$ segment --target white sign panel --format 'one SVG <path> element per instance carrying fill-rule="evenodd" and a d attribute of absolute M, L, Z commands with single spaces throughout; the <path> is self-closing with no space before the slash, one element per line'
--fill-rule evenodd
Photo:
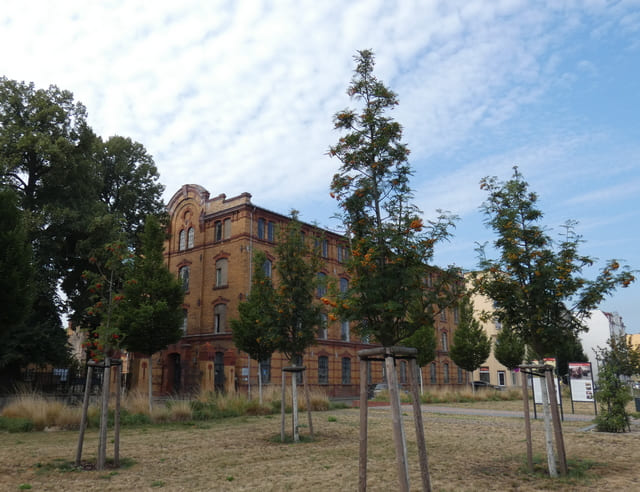
<path fill-rule="evenodd" d="M 594 402 L 594 387 L 591 363 L 586 362 L 586 363 L 568 363 L 572 400 L 578 402 Z"/>

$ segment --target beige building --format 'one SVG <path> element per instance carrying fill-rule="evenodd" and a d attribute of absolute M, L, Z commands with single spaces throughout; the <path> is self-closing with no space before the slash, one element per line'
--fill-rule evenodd
<path fill-rule="evenodd" d="M 481 324 L 483 328 L 492 341 L 492 348 L 490 356 L 480 369 L 474 372 L 473 381 L 483 381 L 492 385 L 504 388 L 521 387 L 520 373 L 516 371 L 510 371 L 495 358 L 493 350 L 497 336 L 502 327 L 500 323 L 496 320 L 491 320 L 483 321 L 483 313 L 491 313 L 494 309 L 493 300 L 475 293 L 472 297 L 475 317 Z"/>

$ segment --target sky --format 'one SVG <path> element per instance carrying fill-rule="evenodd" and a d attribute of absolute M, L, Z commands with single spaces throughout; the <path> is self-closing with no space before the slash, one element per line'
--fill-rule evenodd
<path fill-rule="evenodd" d="M 436 248 L 435 264 L 474 269 L 479 264 L 475 246 L 495 240 L 479 208 L 486 196 L 478 184 L 485 175 L 508 180 L 516 165 L 538 198 L 549 234 L 555 238 L 567 220 L 577 220 L 576 232 L 585 240 L 579 252 L 604 260 L 616 258 L 638 270 L 640 263 L 640 0 L 533 1 L 529 0 L 400 1 L 366 0 L 216 1 L 212 0 L 150 1 L 3 0 L 0 12 L 0 75 L 46 88 L 52 84 L 72 92 L 87 108 L 89 125 L 103 138 L 120 134 L 143 144 L 156 161 L 167 202 L 184 183 L 200 184 L 214 196 L 250 192 L 254 204 L 286 215 L 294 207 L 304 221 L 335 229 L 336 202 L 329 197 L 329 182 L 341 163 L 326 154 L 341 134 L 333 128 L 332 116 L 342 109 L 359 107 L 346 94 L 357 50 L 372 49 L 376 56 L 375 75 L 398 94 L 400 105 L 389 114 L 404 127 L 403 141 L 411 148 L 415 202 L 429 220 L 440 208 L 460 216 L 452 239 Z M 629 333 L 640 333 L 640 286 L 640 281 L 610 297 L 600 308 L 621 314 Z M 593 279 L 597 269 L 584 272 Z"/>

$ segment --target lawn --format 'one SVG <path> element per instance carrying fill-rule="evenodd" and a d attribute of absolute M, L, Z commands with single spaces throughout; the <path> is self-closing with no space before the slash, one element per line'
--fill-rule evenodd
<path fill-rule="evenodd" d="M 0 490 L 140 490 L 279 490 L 329 491 L 358 490 L 358 409 L 344 409 L 313 413 L 316 438 L 295 444 L 279 443 L 279 416 L 236 417 L 211 421 L 127 427 L 122 430 L 120 450 L 125 466 L 116 470 L 94 471 L 76 470 L 71 464 L 75 455 L 77 431 L 0 433 Z M 534 451 L 538 462 L 536 474 L 525 472 L 526 453 L 523 419 L 424 413 L 424 421 L 433 490 L 440 491 L 517 490 L 522 491 L 547 490 L 640 490 L 640 476 L 636 468 L 640 460 L 640 429 L 635 422 L 632 434 L 606 434 L 585 430 L 589 424 L 584 422 L 564 422 L 563 428 L 571 476 L 553 480 L 546 476 L 542 423 L 538 421 L 533 423 Z M 370 408 L 368 490 L 397 490 L 397 480 L 389 410 L 384 407 Z M 418 490 L 420 476 L 410 406 L 404 406 L 412 489 Z M 95 461 L 98 432 L 89 429 L 86 436 L 84 458 Z M 493 402 L 494 408 L 504 410 L 504 402 Z M 304 427 L 301 435 L 309 434 Z"/>

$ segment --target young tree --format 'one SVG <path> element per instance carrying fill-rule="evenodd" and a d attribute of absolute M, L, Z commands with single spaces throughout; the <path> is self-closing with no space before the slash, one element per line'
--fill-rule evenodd
<path fill-rule="evenodd" d="M 181 339 L 182 333 L 184 292 L 181 283 L 167 268 L 164 262 L 163 253 L 165 233 L 158 220 L 152 215 L 147 216 L 141 243 L 141 252 L 134 257 L 132 270 L 127 276 L 122 292 L 122 297 L 115 314 L 115 322 L 124 337 L 122 346 L 128 350 L 146 355 L 150 359 L 149 372 L 149 407 L 152 408 L 152 355 Z"/>
<path fill-rule="evenodd" d="M 277 296 L 276 300 L 277 306 L 279 331 L 278 336 L 278 349 L 282 352 L 296 365 L 296 359 L 302 356 L 307 347 L 314 343 L 317 328 L 321 323 L 320 306 L 314 302 L 318 284 L 318 274 L 321 268 L 321 263 L 313 248 L 306 242 L 296 211 L 292 211 L 290 221 L 282 231 L 276 249 L 277 258 L 275 268 L 278 278 Z"/>
<path fill-rule="evenodd" d="M 596 393 L 596 399 L 601 405 L 601 413 L 595 418 L 598 430 L 604 432 L 622 432 L 630 428 L 629 421 L 630 416 L 626 411 L 626 405 L 632 398 L 629 388 L 622 381 L 622 377 L 640 373 L 640 351 L 631 344 L 626 335 L 613 335 L 608 341 L 608 347 L 600 347 L 596 350 L 598 359 L 603 363 L 599 373 L 598 385 L 599 387 Z"/>
<path fill-rule="evenodd" d="M 268 260 L 265 252 L 259 251 L 254 255 L 253 267 L 254 266 L 251 290 L 247 300 L 238 305 L 239 318 L 231 321 L 233 341 L 237 348 L 247 353 L 250 357 L 258 362 L 259 401 L 262 405 L 262 362 L 270 357 L 277 348 L 278 336 L 278 313 L 276 293 L 270 278 L 265 271 L 264 266 Z"/>
<path fill-rule="evenodd" d="M 337 303 L 336 310 L 340 318 L 354 320 L 361 335 L 372 335 L 375 340 L 385 346 L 392 346 L 410 337 L 424 325 L 433 325 L 432 315 L 434 306 L 450 305 L 457 294 L 454 282 L 442 282 L 443 289 L 425 289 L 424 280 L 427 275 L 427 264 L 432 259 L 434 244 L 448 237 L 455 218 L 441 213 L 437 219 L 426 223 L 420 218 L 418 209 L 409 202 L 413 196 L 408 182 L 412 172 L 408 161 L 409 149 L 402 142 L 402 127 L 384 114 L 398 104 L 396 95 L 373 75 L 374 55 L 370 50 L 362 50 L 356 56 L 355 73 L 347 92 L 354 100 L 362 102 L 363 107 L 360 112 L 349 109 L 338 112 L 334 118 L 334 128 L 346 132 L 335 146 L 330 147 L 329 155 L 340 160 L 342 166 L 331 182 L 331 195 L 338 201 L 341 217 L 352 246 L 352 252 L 348 267 L 352 280 L 346 302 Z M 409 316 L 416 305 L 423 305 L 426 310 L 421 316 Z M 443 271 L 440 278 L 450 280 L 457 277 L 457 272 Z"/>
<path fill-rule="evenodd" d="M 491 352 L 491 341 L 481 326 L 478 320 L 474 318 L 473 305 L 468 296 L 464 296 L 459 304 L 460 314 L 458 326 L 454 334 L 453 342 L 449 352 L 450 357 L 458 366 L 467 371 L 472 373 L 482 365 L 487 359 Z"/>
<path fill-rule="evenodd" d="M 521 338 L 511 329 L 507 326 L 503 325 L 502 329 L 498 333 L 494 347 L 494 356 L 499 362 L 510 370 L 512 370 L 522 364 L 525 357 L 526 347 Z"/>
<path fill-rule="evenodd" d="M 574 224 L 570 222 L 565 225 L 565 235 L 556 245 L 539 224 L 543 213 L 536 207 L 537 195 L 530 190 L 516 167 L 512 179 L 503 183 L 494 178 L 483 178 L 480 186 L 490 194 L 482 207 L 489 225 L 497 235 L 494 246 L 500 256 L 494 260 L 488 259 L 480 247 L 482 272 L 474 278 L 479 290 L 495 302 L 495 315 L 502 324 L 511 328 L 534 352 L 540 358 L 553 355 L 566 338 L 586 329 L 581 320 L 605 298 L 620 286 L 625 287 L 636 279 L 628 267 L 622 267 L 617 260 L 609 260 L 595 280 L 589 280 L 581 276 L 583 268 L 594 264 L 594 259 L 579 254 L 577 249 L 582 239 L 574 233 Z"/>

